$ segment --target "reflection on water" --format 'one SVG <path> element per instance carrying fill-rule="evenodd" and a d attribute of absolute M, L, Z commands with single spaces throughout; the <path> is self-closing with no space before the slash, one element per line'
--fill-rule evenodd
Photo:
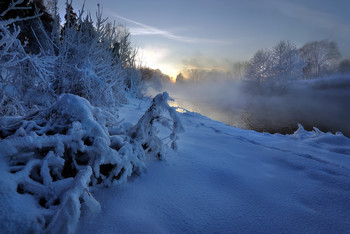
<path fill-rule="evenodd" d="M 199 113 L 210 118 L 239 128 L 255 130 L 261 132 L 289 134 L 293 133 L 298 127 L 298 123 L 303 125 L 308 130 L 312 130 L 314 126 L 325 132 L 329 131 L 334 133 L 340 131 L 346 136 L 350 136 L 350 127 L 349 123 L 350 115 L 350 77 L 346 76 L 342 77 L 337 77 L 339 76 L 308 81 L 303 80 L 292 84 L 284 90 L 264 88 L 260 89 L 248 86 L 243 86 L 235 81 L 225 81 L 219 82 L 211 81 L 200 83 L 188 83 L 167 88 L 170 95 L 176 101 L 168 103 L 173 106 L 179 106 L 189 111 Z M 184 111 L 179 108 L 178 111 Z"/>
<path fill-rule="evenodd" d="M 201 102 L 196 101 L 195 103 L 188 100 L 174 97 L 175 101 L 170 101 L 169 105 L 176 107 L 178 112 L 187 112 L 186 111 L 196 112 L 215 120 L 222 122 L 228 125 L 244 129 L 253 130 L 260 132 L 278 133 L 285 134 L 293 134 L 298 128 L 298 123 L 302 124 L 304 128 L 310 131 L 315 127 L 321 129 L 321 131 L 326 132 L 330 131 L 334 133 L 339 131 L 349 137 L 350 133 L 349 125 L 345 125 L 345 122 L 341 120 L 340 115 L 334 115 L 333 119 L 327 118 L 328 122 L 322 121 L 322 114 L 315 115 L 314 122 L 308 122 L 306 117 L 303 118 L 302 113 L 307 114 L 307 112 L 302 112 L 298 114 L 302 117 L 297 119 L 294 115 L 287 114 L 290 112 L 283 113 L 283 111 L 278 112 L 278 115 L 270 109 L 265 106 L 261 107 L 261 109 L 248 109 L 240 108 L 237 106 L 231 106 L 227 105 L 225 109 L 221 104 L 216 106 L 211 103 Z M 340 121 L 340 126 L 336 126 L 336 120 Z M 270 105 L 270 108 L 275 108 L 277 105 Z"/>
<path fill-rule="evenodd" d="M 173 107 L 177 107 L 177 112 L 183 113 L 187 111 L 199 113 L 210 118 L 238 128 L 249 129 L 245 121 L 247 113 L 244 109 L 239 110 L 236 107 L 235 110 L 228 109 L 230 108 L 224 110 L 208 104 L 209 103 L 202 102 L 192 103 L 189 101 L 184 99 L 173 97 L 174 99 L 173 101 L 169 101 L 169 105 Z"/>

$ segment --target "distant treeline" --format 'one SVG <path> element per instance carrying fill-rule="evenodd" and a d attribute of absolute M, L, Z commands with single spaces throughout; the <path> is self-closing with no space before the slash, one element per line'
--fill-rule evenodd
<path fill-rule="evenodd" d="M 261 85 L 266 82 L 272 83 L 278 86 L 284 85 L 287 82 L 293 80 L 307 79 L 325 76 L 339 72 L 345 73 L 350 71 L 350 60 L 341 60 L 341 55 L 337 45 L 334 41 L 323 40 L 310 42 L 298 49 L 293 42 L 287 41 L 281 41 L 270 50 L 260 50 L 256 52 L 249 62 L 246 63 L 245 71 L 244 75 L 245 79 L 254 81 L 256 84 Z"/>
<path fill-rule="evenodd" d="M 244 80 L 255 86 L 270 86 L 282 87 L 294 80 L 311 79 L 319 77 L 327 76 L 338 73 L 350 73 L 350 59 L 341 59 L 341 55 L 336 42 L 325 40 L 315 41 L 309 42 L 299 48 L 291 41 L 282 40 L 270 49 L 265 49 L 257 51 L 249 61 L 236 62 L 229 65 L 224 65 L 227 71 L 218 70 L 190 69 L 186 71 L 187 75 L 186 80 L 181 72 L 176 79 L 177 82 L 193 81 L 197 81 L 213 79 L 239 79 Z"/>

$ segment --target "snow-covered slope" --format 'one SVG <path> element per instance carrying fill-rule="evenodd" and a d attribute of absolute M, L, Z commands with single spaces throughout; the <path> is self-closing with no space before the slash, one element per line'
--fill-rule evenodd
<path fill-rule="evenodd" d="M 145 158 L 154 156 L 158 159 L 162 159 L 167 145 L 176 150 L 177 145 L 178 133 L 182 132 L 183 128 L 175 109 L 170 107 L 167 102 L 169 97 L 167 93 L 157 95 L 149 104 L 149 108 L 134 125 L 125 121 L 120 121 L 112 115 L 101 109 L 91 106 L 86 99 L 70 94 L 61 95 L 53 106 L 49 108 L 35 111 L 24 116 L 0 117 L 0 233 L 74 233 L 80 217 L 82 208 L 87 212 L 97 212 L 101 210 L 100 205 L 89 192 L 90 188 L 105 187 L 126 183 L 128 177 L 134 177 L 141 174 L 145 168 Z M 170 135 L 158 135 L 157 124 L 170 130 Z M 158 137 L 166 138 L 167 143 Z"/>
<path fill-rule="evenodd" d="M 209 119 L 198 114 L 184 111 L 180 116 L 186 132 L 182 134 L 178 142 L 179 148 L 177 152 L 169 151 L 164 161 L 151 160 L 147 162 L 147 172 L 123 185 L 104 189 L 93 190 L 94 197 L 100 202 L 102 211 L 98 213 L 83 212 L 76 233 L 190 233 L 197 232 L 213 233 L 343 233 L 350 232 L 350 140 L 341 134 L 333 135 L 317 131 L 307 132 L 301 128 L 293 135 L 274 135 L 238 129 Z M 147 105 L 143 103 L 123 107 L 120 111 L 121 116 L 131 121 L 137 120 Z"/>

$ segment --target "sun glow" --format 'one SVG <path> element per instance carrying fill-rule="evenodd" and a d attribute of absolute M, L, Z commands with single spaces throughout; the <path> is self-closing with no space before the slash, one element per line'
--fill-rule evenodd
<path fill-rule="evenodd" d="M 167 75 L 171 78 L 172 82 L 175 82 L 176 78 L 176 76 L 177 76 L 179 72 L 178 69 L 174 68 L 174 66 L 170 64 L 159 64 L 158 69 L 162 71 L 161 72 Z M 154 69 L 156 69 L 155 67 Z"/>
<path fill-rule="evenodd" d="M 141 59 L 142 65 L 154 69 L 158 69 L 163 73 L 169 76 L 170 77 L 172 82 L 175 82 L 177 76 L 180 70 L 176 65 L 171 63 L 170 59 L 170 54 L 169 50 L 165 48 L 150 47 L 148 48 L 140 49 Z"/>

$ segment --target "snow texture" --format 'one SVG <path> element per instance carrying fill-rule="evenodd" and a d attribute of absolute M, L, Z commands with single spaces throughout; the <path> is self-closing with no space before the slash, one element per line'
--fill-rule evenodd
<path fill-rule="evenodd" d="M 135 126 L 129 123 L 118 123 L 111 127 L 105 127 L 115 120 L 107 113 L 90 105 L 86 99 L 70 94 L 61 95 L 55 104 L 49 108 L 41 111 L 37 111 L 23 117 L 0 117 L 0 169 L 1 177 L 0 182 L 2 189 L 0 193 L 2 213 L 0 217 L 1 221 L 0 230 L 7 233 L 26 232 L 73 233 L 79 220 L 82 208 L 93 213 L 101 211 L 101 206 L 90 193 L 90 188 L 94 187 L 115 185 L 125 183 L 128 177 L 137 174 L 141 174 L 145 168 L 145 156 L 152 153 L 160 157 L 164 151 L 163 141 L 157 135 L 157 130 L 153 123 L 160 121 L 171 130 L 170 137 L 174 146 L 182 127 L 175 110 L 167 105 L 168 93 L 163 93 L 155 97 L 150 108 Z M 169 118 L 162 117 L 164 111 L 169 112 Z"/>
<path fill-rule="evenodd" d="M 161 162 L 147 165 L 147 173 L 121 186 L 93 191 L 94 196 L 101 201 L 101 213 L 83 215 L 77 229 L 77 233 L 348 233 L 350 229 L 350 205 L 349 200 L 350 182 L 350 139 L 345 137 L 340 133 L 334 134 L 321 132 L 316 129 L 312 131 L 305 131 L 301 126 L 295 134 L 287 135 L 260 133 L 231 127 L 191 112 L 185 112 L 179 116 L 186 130 L 178 141 L 179 147 L 178 151 L 170 154 Z M 121 117 L 135 121 L 141 114 L 140 105 L 135 103 L 121 108 Z"/>
<path fill-rule="evenodd" d="M 349 197 L 350 185 L 350 139 L 339 133 L 334 134 L 321 132 L 316 128 L 312 131 L 305 131 L 302 126 L 292 135 L 260 133 L 234 128 L 185 110 L 180 114 L 166 104 L 168 97 L 167 92 L 157 96 L 151 103 L 131 99 L 129 104 L 119 109 L 119 117 L 131 122 L 119 121 L 100 109 L 91 106 L 85 99 L 69 94 L 60 96 L 56 104 L 48 109 L 31 113 L 23 117 L 0 117 L 0 233 L 191 233 L 195 232 L 214 233 L 347 233 L 350 229 Z M 168 142 L 169 146 L 179 145 L 178 151 L 167 151 L 162 142 Z M 164 160 L 157 163 L 146 159 L 156 159 L 160 157 Z M 132 175 L 141 173 L 147 166 L 148 170 L 140 177 Z M 186 132 L 178 139 L 177 135 L 185 128 Z M 151 154 L 157 157 L 144 157 Z"/>

